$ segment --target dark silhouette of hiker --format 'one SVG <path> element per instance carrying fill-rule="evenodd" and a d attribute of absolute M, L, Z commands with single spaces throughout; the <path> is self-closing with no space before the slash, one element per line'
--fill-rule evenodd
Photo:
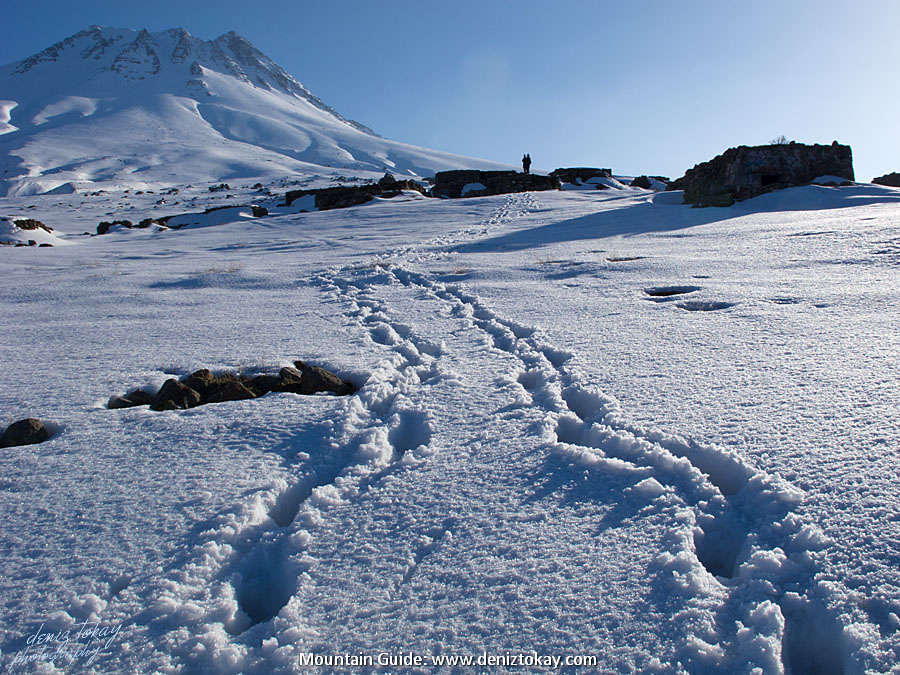
<path fill-rule="evenodd" d="M 523 171 L 526 175 L 530 173 L 531 159 L 530 154 L 525 154 L 522 159 Z"/>

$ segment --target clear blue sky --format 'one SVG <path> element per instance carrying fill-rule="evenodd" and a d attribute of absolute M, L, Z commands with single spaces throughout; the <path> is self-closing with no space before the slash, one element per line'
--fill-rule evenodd
<path fill-rule="evenodd" d="M 858 180 L 900 169 L 900 3 L 893 0 L 756 0 L 752 2 L 649 1 L 603 2 L 466 0 L 362 2 L 358 0 L 273 2 L 238 0 L 131 3 L 120 0 L 8 0 L 4 4 L 0 64 L 21 59 L 91 24 L 158 30 L 179 26 L 206 40 L 235 29 L 345 116 L 358 120 L 387 137 L 419 145 L 516 164 L 524 151 L 530 152 L 538 169 L 577 165 L 608 166 L 622 174 L 651 173 L 675 176 L 731 146 L 764 143 L 779 135 L 805 142 L 841 142 L 852 144 Z"/>

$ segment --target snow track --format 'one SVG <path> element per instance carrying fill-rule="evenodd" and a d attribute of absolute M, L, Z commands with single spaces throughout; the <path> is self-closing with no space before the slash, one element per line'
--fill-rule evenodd
<path fill-rule="evenodd" d="M 495 349 L 515 357 L 521 364 L 514 381 L 533 404 L 546 412 L 540 434 L 559 463 L 581 465 L 601 481 L 608 475 L 633 475 L 637 481 L 629 490 L 646 498 L 656 508 L 672 510 L 684 527 L 671 532 L 671 550 L 661 552 L 657 559 L 659 577 L 675 592 L 696 595 L 697 614 L 682 617 L 685 640 L 681 659 L 695 668 L 718 668 L 754 664 L 770 672 L 843 672 L 849 665 L 839 622 L 826 611 L 827 590 L 816 585 L 816 553 L 826 547 L 828 541 L 816 527 L 805 523 L 795 512 L 804 494 L 778 477 L 760 473 L 734 453 L 628 423 L 615 400 L 581 381 L 567 365 L 574 356 L 543 341 L 534 329 L 497 315 L 475 296 L 459 287 L 432 281 L 425 276 L 397 266 L 385 267 L 385 283 L 400 283 L 448 303 L 453 315 L 489 340 Z"/>
<path fill-rule="evenodd" d="M 393 249 L 365 264 L 332 268 L 307 280 L 339 314 L 345 329 L 376 356 L 359 393 L 337 403 L 321 449 L 305 448 L 288 459 L 290 474 L 219 518 L 148 596 L 159 600 L 132 617 L 146 643 L 129 657 L 135 669 L 237 672 L 296 672 L 299 653 L 406 649 L 511 647 L 540 641 L 549 648 L 607 646 L 622 636 L 620 617 L 627 617 L 628 631 L 659 630 L 629 653 L 627 643 L 606 665 L 609 669 L 703 672 L 840 673 L 861 670 L 830 579 L 821 571 L 831 542 L 800 515 L 806 494 L 777 475 L 758 470 L 738 453 L 632 422 L 616 400 L 585 378 L 581 355 L 551 343 L 541 329 L 503 315 L 467 287 L 440 281 L 417 264 L 451 256 L 453 247 L 491 233 L 540 207 L 535 195 L 508 196 L 475 227 L 465 227 L 420 244 Z M 646 578 L 627 578 L 639 601 L 619 596 L 591 617 L 607 589 L 590 588 L 591 578 L 613 579 L 646 570 Z M 696 286 L 660 286 L 643 289 L 650 298 L 674 298 L 701 290 Z M 576 497 L 551 500 L 577 479 Z M 156 660 L 164 642 L 169 661 Z M 691 312 L 718 309 L 691 305 Z M 657 643 L 659 660 L 648 659 Z M 611 606 L 621 614 L 602 617 Z"/>

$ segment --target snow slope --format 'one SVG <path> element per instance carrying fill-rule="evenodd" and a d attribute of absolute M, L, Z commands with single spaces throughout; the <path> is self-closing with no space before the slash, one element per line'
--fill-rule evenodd
<path fill-rule="evenodd" d="M 158 194 L 50 195 L 0 200 L 0 211 L 30 214 L 68 234 L 66 247 L 0 249 L 3 355 L 2 424 L 33 414 L 60 425 L 50 442 L 0 452 L 3 663 L 15 670 L 36 648 L 27 641 L 40 630 L 55 647 L 68 629 L 72 645 L 87 621 L 108 632 L 75 661 L 101 672 L 304 672 L 303 655 L 413 653 L 429 658 L 517 653 L 597 656 L 600 672 L 890 672 L 900 666 L 900 501 L 897 307 L 900 191 L 871 185 L 796 188 L 769 194 L 723 210 L 681 206 L 680 194 L 625 190 L 548 192 L 455 200 L 382 200 L 348 210 L 243 219 L 174 231 L 126 230 L 95 238 L 76 234 L 111 213 L 138 221 L 172 205 L 204 207 L 263 199 L 258 189 L 236 184 L 229 195 L 185 186 L 161 208 Z M 296 357 L 329 367 L 362 385 L 350 398 L 281 394 L 181 411 L 107 410 L 106 397 L 202 367 L 248 370 L 287 364 Z"/>
<path fill-rule="evenodd" d="M 446 168 L 509 168 L 495 163 L 429 150 L 381 138 L 365 126 L 343 118 L 242 37 L 231 31 L 212 41 L 201 40 L 178 28 L 157 33 L 92 26 L 25 60 L 0 68 L 0 194 L 39 194 L 71 181 L 78 187 L 132 187 L 249 177 L 321 173 L 324 167 L 349 169 L 379 177 L 387 170 L 404 175 L 427 176 Z"/>

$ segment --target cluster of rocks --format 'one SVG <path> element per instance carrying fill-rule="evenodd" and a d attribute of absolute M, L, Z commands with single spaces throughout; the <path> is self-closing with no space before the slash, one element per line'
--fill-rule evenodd
<path fill-rule="evenodd" d="M 53 247 L 53 244 L 47 242 L 43 242 L 38 244 L 36 240 L 29 239 L 27 242 L 0 241 L 0 245 L 12 246 L 17 247 L 27 247 L 31 246 L 44 247 Z"/>
<path fill-rule="evenodd" d="M 230 186 L 226 183 L 222 183 L 217 185 L 211 186 L 208 189 L 209 192 L 215 192 L 226 191 L 230 189 Z"/>
<path fill-rule="evenodd" d="M 48 233 L 52 233 L 53 229 L 42 222 L 38 220 L 28 218 L 20 219 L 5 218 L 4 216 L 0 221 L 9 222 L 11 221 L 14 226 L 20 230 L 27 231 L 35 231 L 42 229 Z M 53 244 L 47 242 L 39 243 L 35 239 L 30 239 L 26 242 L 7 240 L 0 240 L 0 245 L 20 247 L 32 246 L 45 247 L 53 247 Z"/>
<path fill-rule="evenodd" d="M 709 161 L 697 165 L 669 186 L 673 190 L 684 189 L 684 202 L 699 206 L 729 206 L 736 201 L 748 199 L 773 190 L 808 184 L 819 176 L 827 175 L 854 181 L 851 147 L 834 142 L 830 145 L 792 143 L 757 146 L 741 146 L 731 149 Z"/>
<path fill-rule="evenodd" d="M 99 235 L 107 234 L 114 226 L 120 226 L 128 229 L 137 228 L 147 228 L 154 224 L 164 225 L 161 221 L 166 219 L 155 219 L 147 218 L 135 225 L 129 220 L 100 221 L 96 229 L 96 233 Z"/>
<path fill-rule="evenodd" d="M 142 229 L 154 226 L 164 229 L 179 229 L 184 224 L 171 224 L 170 221 L 181 216 L 185 216 L 190 214 L 174 214 L 157 218 L 146 218 L 135 224 L 129 220 L 102 221 L 97 225 L 96 235 L 103 235 L 109 233 L 113 228 L 117 226 L 129 229 L 137 228 Z M 202 216 L 219 210 L 237 208 L 250 208 L 253 217 L 257 218 L 267 216 L 269 212 L 265 207 L 255 205 L 251 205 L 246 207 L 235 207 L 231 205 L 213 207 L 203 210 Z"/>
<path fill-rule="evenodd" d="M 52 233 L 53 229 L 42 222 L 38 220 L 28 218 L 26 219 L 18 219 L 12 220 L 15 226 L 22 230 L 33 230 L 42 229 L 48 233 Z"/>
<path fill-rule="evenodd" d="M 377 197 L 386 198 L 392 198 L 401 194 L 405 190 L 412 190 L 423 194 L 427 193 L 425 188 L 417 182 L 410 180 L 397 180 L 390 174 L 386 174 L 378 182 L 356 186 L 341 186 L 325 188 L 288 191 L 285 196 L 285 206 L 289 206 L 295 201 L 305 196 L 314 195 L 316 209 L 320 211 L 355 206 L 369 202 Z"/>
<path fill-rule="evenodd" d="M 493 195 L 530 191 L 555 190 L 561 189 L 560 179 L 555 176 L 519 173 L 515 171 L 452 170 L 436 173 L 431 196 L 443 198 L 454 198 Z"/>
<path fill-rule="evenodd" d="M 123 396 L 114 396 L 109 399 L 108 408 L 115 409 L 146 405 L 157 411 L 193 408 L 205 404 L 256 398 L 271 392 L 289 392 L 307 395 L 319 393 L 329 393 L 337 395 L 352 395 L 357 389 L 352 383 L 343 380 L 333 373 L 317 366 L 307 364 L 299 360 L 294 362 L 294 367 L 283 367 L 278 374 L 263 374 L 250 377 L 228 372 L 218 375 L 205 368 L 180 379 L 172 378 L 166 381 L 155 395 L 141 390 L 134 390 Z"/>
<path fill-rule="evenodd" d="M 872 182 L 875 184 L 892 187 L 900 187 L 900 173 L 894 172 L 873 179 Z"/>
<path fill-rule="evenodd" d="M 45 425 L 42 421 L 34 418 L 28 418 L 13 423 L 6 428 L 0 439 L 0 448 L 35 444 L 44 442 L 50 438 L 50 434 Z"/>

